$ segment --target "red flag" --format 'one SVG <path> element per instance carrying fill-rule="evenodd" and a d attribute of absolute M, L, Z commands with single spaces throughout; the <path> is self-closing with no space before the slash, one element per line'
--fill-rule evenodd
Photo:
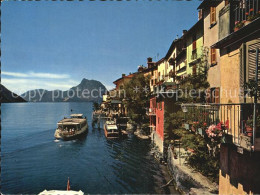
<path fill-rule="evenodd" d="M 67 191 L 71 190 L 70 189 L 70 186 L 69 177 L 68 178 L 67 187 Z"/>

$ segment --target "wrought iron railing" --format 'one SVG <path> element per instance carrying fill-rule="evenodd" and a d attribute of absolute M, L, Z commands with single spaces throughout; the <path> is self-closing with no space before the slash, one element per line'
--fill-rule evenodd
<path fill-rule="evenodd" d="M 256 132 L 253 132 L 253 126 L 254 122 L 253 112 L 254 104 L 182 104 L 182 110 L 184 113 L 184 126 L 188 129 L 194 128 L 192 129 L 200 134 L 205 135 L 205 132 L 197 132 L 199 131 L 205 130 L 212 125 L 217 125 L 223 130 L 223 134 L 232 136 L 232 143 L 239 146 L 242 146 L 244 137 L 252 143 L 249 147 L 254 146 L 253 140 L 253 136 L 259 137 L 260 125 L 260 116 L 256 122 L 256 129 L 255 127 Z M 257 113 L 260 113 L 260 103 L 257 106 Z"/>
<path fill-rule="evenodd" d="M 245 21 L 252 20 L 256 19 L 259 15 L 260 13 L 260 1 L 258 0 L 241 0 L 236 2 L 239 2 L 234 6 L 235 24 Z"/>

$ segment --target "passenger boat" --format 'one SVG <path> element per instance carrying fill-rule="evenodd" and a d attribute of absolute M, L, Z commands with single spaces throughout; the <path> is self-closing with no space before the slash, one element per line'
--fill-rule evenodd
<path fill-rule="evenodd" d="M 106 137 L 109 138 L 119 138 L 119 131 L 115 122 L 113 121 L 106 121 L 104 125 L 104 132 Z"/>
<path fill-rule="evenodd" d="M 78 138 L 87 133 L 88 129 L 88 126 L 86 117 L 84 118 L 83 119 L 83 114 L 72 114 L 71 113 L 70 118 L 65 118 L 63 119 L 57 123 L 57 128 L 55 132 L 54 137 L 58 139 L 69 140 Z"/>

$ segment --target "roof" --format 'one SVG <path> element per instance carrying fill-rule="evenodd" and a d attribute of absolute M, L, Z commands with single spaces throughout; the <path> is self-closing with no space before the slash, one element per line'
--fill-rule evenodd
<path fill-rule="evenodd" d="M 187 32 L 184 36 L 187 37 L 185 36 L 189 36 L 189 35 L 194 33 L 194 31 L 196 31 L 198 29 L 202 29 L 204 32 L 204 25 L 203 27 L 204 21 L 201 17 L 201 19 L 197 21 L 198 22 L 194 24 Z"/>
<path fill-rule="evenodd" d="M 175 47 L 176 43 L 182 39 L 184 37 L 182 36 L 181 38 L 173 40 L 173 41 L 165 57 L 165 59 L 168 59 L 170 56 Z"/>
<path fill-rule="evenodd" d="M 83 118 L 65 118 L 61 120 L 57 123 L 60 124 L 64 124 L 68 125 L 71 124 L 71 125 L 75 124 L 79 124 L 84 122 L 85 121 L 87 120 Z"/>
<path fill-rule="evenodd" d="M 204 0 L 199 6 L 197 9 L 202 9 L 206 7 L 217 6 L 220 2 L 221 4 L 222 0 Z"/>
<path fill-rule="evenodd" d="M 130 74 L 126 76 L 124 76 L 118 79 L 113 82 L 115 84 L 119 81 L 126 78 L 131 78 L 137 73 L 133 73 L 131 74 Z"/>
<path fill-rule="evenodd" d="M 117 129 L 117 127 L 114 123 L 113 125 L 108 125 L 106 126 L 108 130 L 113 129 Z"/>
<path fill-rule="evenodd" d="M 72 114 L 69 116 L 74 117 L 82 117 L 84 115 L 82 114 Z"/>
<path fill-rule="evenodd" d="M 163 61 L 166 59 L 164 57 L 162 58 L 158 61 L 157 60 L 156 65 L 158 65 Z"/>

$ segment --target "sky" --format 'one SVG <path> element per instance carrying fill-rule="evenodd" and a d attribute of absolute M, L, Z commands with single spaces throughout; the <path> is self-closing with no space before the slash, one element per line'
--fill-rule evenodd
<path fill-rule="evenodd" d="M 173 40 L 177 37 L 182 35 L 182 30 L 191 28 L 198 20 L 198 13 L 197 8 L 202 1 L 197 0 L 189 1 L 135 1 L 71 1 L 41 1 L 37 2 L 13 1 L 4 1 L 2 5 L 1 28 L 2 49 L 1 83 L 10 90 L 19 94 L 31 89 L 43 89 L 52 90 L 56 89 L 67 90 L 72 87 L 78 85 L 83 78 L 99 80 L 110 90 L 114 87 L 113 81 L 121 77 L 123 73 L 128 74 L 136 71 L 139 65 L 146 65 L 147 57 L 152 57 L 154 62 L 165 56 Z"/>

